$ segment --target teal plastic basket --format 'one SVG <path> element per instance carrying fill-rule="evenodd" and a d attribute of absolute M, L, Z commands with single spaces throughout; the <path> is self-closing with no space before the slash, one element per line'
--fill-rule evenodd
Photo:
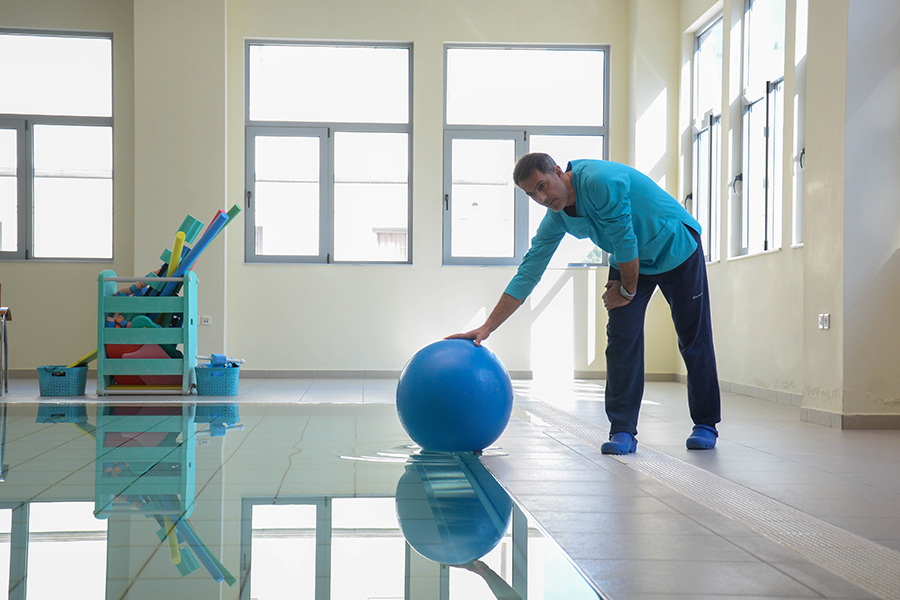
<path fill-rule="evenodd" d="M 48 365 L 37 368 L 39 383 L 40 395 L 56 397 L 61 396 L 80 396 L 85 394 L 86 381 L 88 369 L 87 365 L 74 367 Z"/>
<path fill-rule="evenodd" d="M 203 364 L 195 367 L 197 391 L 199 396 L 234 396 L 238 394 L 240 366 L 234 363 L 228 363 L 224 366 Z"/>

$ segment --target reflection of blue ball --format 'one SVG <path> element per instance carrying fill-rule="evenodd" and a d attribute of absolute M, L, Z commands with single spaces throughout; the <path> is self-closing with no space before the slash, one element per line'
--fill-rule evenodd
<path fill-rule="evenodd" d="M 469 452 L 483 450 L 499 438 L 508 423 L 511 414 L 513 398 L 512 384 L 504 366 L 492 352 L 467 340 L 453 339 L 435 342 L 417 352 L 402 371 L 397 390 L 397 408 L 401 423 L 410 437 L 424 449 L 436 452 Z"/>
<path fill-rule="evenodd" d="M 452 565 L 462 565 L 483 557 L 499 543 L 508 529 L 512 510 L 512 501 L 503 488 L 476 458 L 459 462 L 447 454 L 424 454 L 411 457 L 396 488 L 396 509 L 401 530 L 406 540 L 419 554 L 437 563 Z"/>

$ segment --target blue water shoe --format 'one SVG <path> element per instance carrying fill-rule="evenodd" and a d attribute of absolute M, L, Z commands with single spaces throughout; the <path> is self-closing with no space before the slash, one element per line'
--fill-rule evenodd
<path fill-rule="evenodd" d="M 706 425 L 695 425 L 690 436 L 686 439 L 686 445 L 687 449 L 711 449 L 715 447 L 718 435 L 715 427 Z"/>
<path fill-rule="evenodd" d="M 637 443 L 635 436 L 626 432 L 619 432 L 611 435 L 609 440 L 601 445 L 601 453 L 606 454 L 622 455 L 634 453 L 636 449 Z"/>

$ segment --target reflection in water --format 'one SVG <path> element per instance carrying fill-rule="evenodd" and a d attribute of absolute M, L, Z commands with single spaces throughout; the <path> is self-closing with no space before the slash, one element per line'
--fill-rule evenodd
<path fill-rule="evenodd" d="M 583 582 L 554 545 L 528 526 L 524 516 L 474 455 L 435 455 L 416 452 L 390 404 L 309 404 L 243 403 L 236 405 L 104 402 L 61 405 L 40 400 L 7 404 L 6 480 L 0 483 L 0 569 L 10 575 L 11 600 L 71 597 L 72 581 L 79 580 L 79 590 L 104 589 L 109 600 L 137 600 L 166 597 L 200 600 L 279 600 L 283 598 L 360 600 L 368 597 L 464 600 L 527 597 L 531 600 L 574 599 L 573 593 L 559 594 L 562 579 Z M 309 508 L 304 519 L 290 519 L 287 513 L 298 506 Z M 53 524 L 40 525 L 40 513 L 55 515 Z M 49 554 L 43 569 L 34 561 Z M 83 597 L 103 598 L 87 591 Z"/>
<path fill-rule="evenodd" d="M 482 577 L 497 598 L 521 600 L 521 596 L 499 575 L 480 559 L 496 547 L 509 528 L 512 512 L 512 500 L 474 454 L 444 454 L 424 452 L 410 457 L 403 475 L 397 485 L 396 503 L 401 531 L 411 547 L 423 556 L 435 562 L 463 568 Z"/>
<path fill-rule="evenodd" d="M 426 558 L 446 565 L 462 565 L 482 557 L 495 547 L 508 529 L 513 503 L 508 495 L 474 455 L 424 453 L 411 456 L 397 486 L 396 499 L 397 511 L 403 535 L 414 549 Z"/>
<path fill-rule="evenodd" d="M 199 433 L 218 438 L 231 430 L 241 429 L 237 404 L 206 404 L 196 407 L 192 404 L 138 405 L 98 405 L 96 426 L 88 423 L 86 406 L 82 404 L 43 404 L 38 407 L 37 423 L 71 423 L 96 440 L 94 515 L 102 520 L 119 513 L 137 513 L 155 521 L 159 528 L 155 533 L 167 546 L 171 562 L 182 576 L 187 576 L 203 565 L 214 581 L 235 585 L 236 579 L 201 539 L 188 518 L 195 508 L 196 440 Z M 197 423 L 207 423 L 209 429 L 198 431 Z"/>

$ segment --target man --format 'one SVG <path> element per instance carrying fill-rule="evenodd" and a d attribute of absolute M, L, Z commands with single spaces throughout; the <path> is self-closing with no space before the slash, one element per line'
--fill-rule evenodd
<path fill-rule="evenodd" d="M 481 342 L 511 316 L 537 284 L 565 233 L 588 239 L 610 254 L 610 274 L 602 300 L 608 312 L 607 377 L 605 405 L 610 424 L 610 439 L 600 447 L 604 454 L 632 454 L 636 449 L 637 424 L 644 383 L 644 357 L 643 326 L 646 307 L 656 287 L 660 288 L 671 308 L 680 351 L 686 364 L 688 401 L 694 427 L 686 442 L 688 449 L 709 449 L 715 446 L 718 435 L 716 426 L 720 419 L 720 398 L 713 344 L 704 253 L 700 244 L 700 224 L 673 198 L 643 174 L 625 165 L 601 160 L 577 160 L 570 163 L 565 172 L 547 154 L 531 153 L 518 160 L 513 175 L 516 185 L 539 204 L 549 208 L 517 272 L 484 324 L 472 331 L 451 336 Z"/>

